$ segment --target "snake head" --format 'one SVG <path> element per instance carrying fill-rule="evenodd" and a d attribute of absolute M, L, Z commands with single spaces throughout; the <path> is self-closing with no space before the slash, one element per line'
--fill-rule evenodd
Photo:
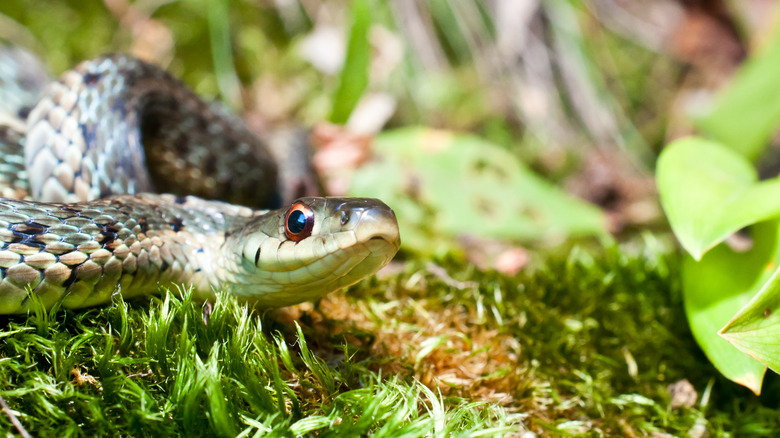
<path fill-rule="evenodd" d="M 240 262 L 230 271 L 234 294 L 265 307 L 280 307 L 313 299 L 355 283 L 376 272 L 391 260 L 400 247 L 400 235 L 394 211 L 380 200 L 368 198 L 334 198 L 308 197 L 298 199 L 289 207 L 270 211 L 254 218 L 237 233 L 228 237 L 224 248 L 241 248 Z"/>

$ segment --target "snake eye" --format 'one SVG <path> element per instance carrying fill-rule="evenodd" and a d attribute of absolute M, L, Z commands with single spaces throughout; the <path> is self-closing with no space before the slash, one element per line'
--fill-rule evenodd
<path fill-rule="evenodd" d="M 307 206 L 301 203 L 294 203 L 286 214 L 284 223 L 285 227 L 285 234 L 288 239 L 297 242 L 311 235 L 314 223 L 314 216 L 312 210 Z"/>

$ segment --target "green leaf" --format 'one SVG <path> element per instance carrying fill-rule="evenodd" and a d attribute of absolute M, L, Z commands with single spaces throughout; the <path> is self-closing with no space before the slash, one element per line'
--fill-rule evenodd
<path fill-rule="evenodd" d="M 453 236 L 467 235 L 490 238 L 530 241 L 549 239 L 559 240 L 572 236 L 588 236 L 605 234 L 605 221 L 600 209 L 570 196 L 525 168 L 517 158 L 499 146 L 472 136 L 419 128 L 406 128 L 381 134 L 376 140 L 375 149 L 383 161 L 358 169 L 353 180 L 349 195 L 379 197 L 393 207 L 397 214 L 405 248 L 424 253 L 440 253 L 453 248 Z"/>
<path fill-rule="evenodd" d="M 207 9 L 208 27 L 211 50 L 214 68 L 221 97 L 235 110 L 240 110 L 242 106 L 241 97 L 241 84 L 235 69 L 231 39 L 231 28 L 229 2 L 216 0 L 209 1 L 204 5 Z"/>
<path fill-rule="evenodd" d="M 659 158 L 656 175 L 661 203 L 674 233 L 682 246 L 698 261 L 705 252 L 745 226 L 771 218 L 780 214 L 780 180 L 774 179 L 759 183 L 757 173 L 746 158 L 718 143 L 693 137 L 678 140 L 668 145 Z"/>
<path fill-rule="evenodd" d="M 772 273 L 772 269 L 767 269 L 768 264 L 777 262 L 780 258 L 778 254 L 778 221 L 768 221 L 756 225 L 750 230 L 754 244 L 751 250 L 739 254 L 724 244 L 715 247 L 697 262 L 690 257 L 686 257 L 683 264 L 683 289 L 686 315 L 695 338 L 715 367 L 727 378 L 751 389 L 754 393 L 759 394 L 766 367 L 740 352 L 718 335 L 718 331 L 731 319 L 735 311 L 748 303 Z"/>
<path fill-rule="evenodd" d="M 780 75 L 780 32 L 776 31 L 764 50 L 753 55 L 740 69 L 729 87 L 711 113 L 698 119 L 697 124 L 701 129 L 749 159 L 755 159 L 761 154 L 780 123 L 780 89 L 777 85 L 777 79 Z"/>
<path fill-rule="evenodd" d="M 743 307 L 725 327 L 720 331 L 720 335 L 738 349 L 776 372 L 780 372 L 780 269 L 775 269 L 778 265 L 778 257 L 775 257 L 774 262 L 764 266 L 765 271 L 770 272 L 774 271 L 771 277 L 749 303 Z"/>
<path fill-rule="evenodd" d="M 333 108 L 329 119 L 333 123 L 342 124 L 346 122 L 367 87 L 369 79 L 369 69 L 371 48 L 368 37 L 368 33 L 372 20 L 370 7 L 367 0 L 354 0 L 351 6 L 351 17 L 352 21 L 345 63 L 341 73 L 339 86 L 333 98 Z"/>

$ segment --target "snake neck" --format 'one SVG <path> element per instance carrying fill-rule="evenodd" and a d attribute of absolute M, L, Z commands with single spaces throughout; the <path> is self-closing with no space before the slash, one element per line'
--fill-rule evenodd
<path fill-rule="evenodd" d="M 115 194 L 157 191 L 191 195 L 251 206 L 276 206 L 279 200 L 276 164 L 266 145 L 250 132 L 239 118 L 218 105 L 203 102 L 181 83 L 163 70 L 139 60 L 121 55 L 112 55 L 84 62 L 50 85 L 43 99 L 32 109 L 27 121 L 28 129 L 25 156 L 27 166 L 42 170 L 30 176 L 32 196 L 37 199 L 53 202 L 89 201 Z"/>
<path fill-rule="evenodd" d="M 234 236 L 240 234 L 248 222 L 254 217 L 265 212 L 217 201 L 206 200 L 191 196 L 181 197 L 162 195 L 142 194 L 140 199 L 148 199 L 153 206 L 154 212 L 143 212 L 148 224 L 150 216 L 156 218 L 146 237 L 158 237 L 161 250 L 166 246 L 173 249 L 172 258 L 181 266 L 186 266 L 186 275 L 180 275 L 179 271 L 173 270 L 167 275 L 161 275 L 158 279 L 158 285 L 176 285 L 181 284 L 191 288 L 196 299 L 207 300 L 215 298 L 215 291 L 226 289 L 234 279 L 232 273 L 241 263 L 241 256 L 233 245 Z M 119 197 L 120 202 L 131 204 L 133 213 L 140 212 L 137 197 L 125 197 Z"/>

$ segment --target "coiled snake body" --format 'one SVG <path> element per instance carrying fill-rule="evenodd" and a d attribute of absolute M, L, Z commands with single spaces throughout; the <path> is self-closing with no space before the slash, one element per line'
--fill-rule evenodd
<path fill-rule="evenodd" d="M 0 104 L 7 114 L 0 114 L 0 289 L 0 313 L 26 313 L 33 293 L 49 308 L 60 300 L 65 308 L 79 308 L 107 302 L 118 291 L 125 297 L 156 292 L 159 286 L 180 284 L 193 289 L 197 299 L 211 299 L 218 290 L 226 290 L 243 300 L 265 306 L 279 307 L 311 299 L 354 283 L 386 265 L 400 247 L 398 228 L 393 211 L 377 199 L 306 197 L 276 209 L 260 210 L 203 198 L 220 199 L 257 208 L 277 207 L 291 191 L 287 166 L 236 117 L 215 104 L 206 104 L 163 70 L 124 55 L 107 56 L 82 63 L 40 92 L 45 75 L 20 71 L 36 67 L 36 61 L 17 49 L 0 48 L 0 97 L 14 95 Z M 171 194 L 153 194 L 157 189 Z"/>

